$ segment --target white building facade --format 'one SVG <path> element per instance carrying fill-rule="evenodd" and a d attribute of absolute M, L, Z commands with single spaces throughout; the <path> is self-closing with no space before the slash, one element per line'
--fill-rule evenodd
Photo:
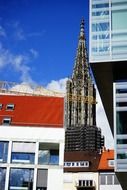
<path fill-rule="evenodd" d="M 0 188 L 4 190 L 15 190 L 20 189 L 27 190 L 31 189 L 36 190 L 47 190 L 58 189 L 58 190 L 63 188 L 63 163 L 64 141 L 64 130 L 62 129 L 45 128 L 21 127 L 13 127 L 5 126 L 0 128 L 0 145 L 1 149 L 0 154 Z"/>

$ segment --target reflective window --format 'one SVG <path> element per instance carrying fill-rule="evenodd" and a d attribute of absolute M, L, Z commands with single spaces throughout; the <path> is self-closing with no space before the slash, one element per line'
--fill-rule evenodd
<path fill-rule="evenodd" d="M 118 107 L 127 107 L 127 102 L 117 102 L 116 105 Z"/>
<path fill-rule="evenodd" d="M 102 39 L 109 39 L 109 34 L 103 34 L 101 35 L 93 35 L 92 38 L 93 40 Z"/>
<path fill-rule="evenodd" d="M 121 153 L 117 154 L 117 159 L 127 159 L 127 153 L 122 153 L 120 154 Z"/>
<path fill-rule="evenodd" d="M 58 144 L 51 144 L 45 143 L 41 143 L 39 144 L 39 148 L 38 163 L 41 164 L 54 164 L 58 165 L 59 163 L 59 148 Z"/>
<path fill-rule="evenodd" d="M 117 111 L 116 114 L 116 120 L 117 134 L 127 134 L 127 111 Z"/>
<path fill-rule="evenodd" d="M 123 30 L 127 29 L 127 22 L 125 22 L 125 18 L 127 18 L 127 9 L 125 10 L 120 9 L 118 10 L 112 11 L 112 30 L 122 30 L 123 28 Z"/>
<path fill-rule="evenodd" d="M 17 189 L 22 190 L 20 189 L 29 190 L 33 190 L 33 169 L 11 169 L 10 171 L 9 186 L 9 190 L 15 190 Z"/>
<path fill-rule="evenodd" d="M 108 3 L 105 3 L 101 4 L 94 4 L 93 3 L 92 8 L 104 8 L 109 7 L 109 4 Z"/>
<path fill-rule="evenodd" d="M 34 164 L 34 162 L 35 154 L 33 153 L 19 153 L 13 152 L 11 156 L 11 162 L 14 163 L 23 163 L 30 164 Z"/>
<path fill-rule="evenodd" d="M 109 11 L 108 10 L 106 11 L 102 11 L 92 12 L 92 16 L 98 16 L 109 15 Z"/>
<path fill-rule="evenodd" d="M 117 144 L 127 144 L 127 139 L 117 139 Z"/>
<path fill-rule="evenodd" d="M 46 190 L 47 188 L 47 180 L 48 170 L 44 169 L 38 169 L 37 174 L 37 185 L 36 189 L 39 190 Z"/>
<path fill-rule="evenodd" d="M 103 31 L 109 31 L 109 23 L 107 22 L 102 23 L 92 24 L 92 32 Z"/>
<path fill-rule="evenodd" d="M 0 168 L 0 190 L 4 190 L 5 188 L 5 181 L 6 169 L 4 168 Z"/>
<path fill-rule="evenodd" d="M 0 162 L 7 162 L 8 150 L 8 142 L 0 141 Z"/>
<path fill-rule="evenodd" d="M 3 106 L 1 102 L 0 105 L 0 110 L 1 110 Z"/>
<path fill-rule="evenodd" d="M 14 163 L 23 163 L 30 164 L 34 164 L 35 156 L 35 145 L 36 145 L 35 143 L 25 142 L 14 142 L 12 143 L 12 147 L 11 162 Z"/>

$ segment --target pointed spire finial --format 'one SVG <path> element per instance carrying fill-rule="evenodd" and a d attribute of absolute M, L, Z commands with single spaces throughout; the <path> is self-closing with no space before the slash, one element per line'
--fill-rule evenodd
<path fill-rule="evenodd" d="M 80 29 L 80 35 L 79 39 L 84 39 L 84 19 L 81 20 Z"/>

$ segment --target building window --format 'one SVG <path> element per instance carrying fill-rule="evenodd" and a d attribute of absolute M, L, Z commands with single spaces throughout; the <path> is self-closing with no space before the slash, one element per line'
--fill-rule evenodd
<path fill-rule="evenodd" d="M 104 175 L 100 175 L 100 183 L 101 185 L 105 185 L 106 183 L 106 175 L 102 174 Z"/>
<path fill-rule="evenodd" d="M 41 164 L 51 164 L 51 165 L 53 164 L 58 165 L 59 163 L 59 145 L 54 143 L 55 144 L 45 143 L 41 143 L 39 144 L 39 148 L 38 163 Z"/>
<path fill-rule="evenodd" d="M 117 139 L 117 144 L 127 144 L 127 139 Z"/>
<path fill-rule="evenodd" d="M 127 123 L 127 116 L 126 118 L 127 114 L 127 111 L 117 111 L 116 114 L 116 120 L 117 130 L 117 134 L 127 134 L 127 125 L 126 127 Z"/>
<path fill-rule="evenodd" d="M 13 142 L 12 147 L 11 162 L 14 163 L 23 163 L 30 164 L 34 164 L 35 156 L 35 148 L 36 144 L 35 143 L 21 142 Z"/>
<path fill-rule="evenodd" d="M 127 153 L 120 153 L 122 154 L 118 153 L 117 155 L 117 159 L 127 159 Z"/>
<path fill-rule="evenodd" d="M 110 167 L 114 167 L 114 160 L 108 160 L 108 166 Z"/>
<path fill-rule="evenodd" d="M 14 104 L 7 104 L 6 109 L 7 110 L 14 110 Z"/>
<path fill-rule="evenodd" d="M 102 23 L 92 24 L 92 32 L 106 31 L 109 31 L 109 23 L 107 22 Z"/>
<path fill-rule="evenodd" d="M 0 162 L 7 162 L 8 150 L 8 142 L 0 141 Z"/>
<path fill-rule="evenodd" d="M 34 162 L 35 154 L 33 153 L 15 153 L 13 152 L 11 156 L 11 162 L 14 163 L 21 163 L 30 164 L 34 164 Z"/>
<path fill-rule="evenodd" d="M 104 3 L 102 4 L 94 4 L 93 3 L 92 8 L 105 8 L 109 7 L 109 3 Z"/>
<path fill-rule="evenodd" d="M 10 125 L 11 121 L 11 118 L 10 117 L 7 117 L 3 118 L 2 124 L 5 125 Z"/>
<path fill-rule="evenodd" d="M 37 174 L 37 185 L 36 189 L 39 190 L 47 190 L 47 180 L 48 170 L 44 169 L 38 169 Z"/>
<path fill-rule="evenodd" d="M 20 169 L 22 168 L 18 169 L 20 168 L 17 169 L 11 168 L 10 172 L 9 185 L 9 190 L 23 189 L 26 190 L 33 190 L 33 175 L 34 173 L 33 169 Z"/>
<path fill-rule="evenodd" d="M 3 105 L 4 104 L 0 103 L 0 111 L 2 109 Z"/>
<path fill-rule="evenodd" d="M 107 176 L 107 185 L 112 185 L 113 183 L 113 176 L 115 175 L 109 174 Z"/>
<path fill-rule="evenodd" d="M 5 181 L 6 169 L 4 168 L 0 168 L 0 189 L 3 190 L 5 189 Z"/>

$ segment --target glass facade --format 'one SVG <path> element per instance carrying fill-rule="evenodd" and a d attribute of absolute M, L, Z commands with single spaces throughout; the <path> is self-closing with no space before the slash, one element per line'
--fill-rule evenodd
<path fill-rule="evenodd" d="M 127 24 L 126 20 L 127 16 L 127 0 L 90 0 L 90 52 L 90 62 L 95 62 L 117 60 L 126 60 L 127 58 Z"/>
<path fill-rule="evenodd" d="M 50 164 L 50 168 L 52 169 L 51 165 L 59 165 L 59 143 L 50 143 L 36 142 L 32 142 L 4 141 L 0 141 L 0 161 L 1 165 L 0 170 L 0 190 L 8 189 L 9 190 L 31 190 L 35 189 L 38 190 L 47 190 L 48 170 Z M 37 174 L 36 177 L 36 181 L 35 178 L 35 174 Z M 44 164 L 44 169 L 43 167 Z"/>
<path fill-rule="evenodd" d="M 39 148 L 38 163 L 41 164 L 57 165 L 59 164 L 59 149 L 57 144 L 53 145 L 52 143 L 52 145 L 50 144 L 48 145 L 47 143 L 47 147 L 45 143 L 40 143 Z"/>
<path fill-rule="evenodd" d="M 4 168 L 0 168 L 0 190 L 4 190 L 5 188 L 5 181 L 6 169 Z"/>
<path fill-rule="evenodd" d="M 114 133 L 116 147 L 115 148 L 115 170 L 118 171 L 127 171 L 127 82 L 120 82 L 118 83 L 114 83 L 114 129 L 115 135 Z"/>
<path fill-rule="evenodd" d="M 8 148 L 8 142 L 4 141 L 0 141 L 0 163 L 5 162 L 7 162 Z"/>
<path fill-rule="evenodd" d="M 9 187 L 9 190 L 23 189 L 26 190 L 33 190 L 33 169 L 24 169 L 20 168 L 22 169 L 17 168 L 19 169 L 12 168 L 10 171 Z"/>

